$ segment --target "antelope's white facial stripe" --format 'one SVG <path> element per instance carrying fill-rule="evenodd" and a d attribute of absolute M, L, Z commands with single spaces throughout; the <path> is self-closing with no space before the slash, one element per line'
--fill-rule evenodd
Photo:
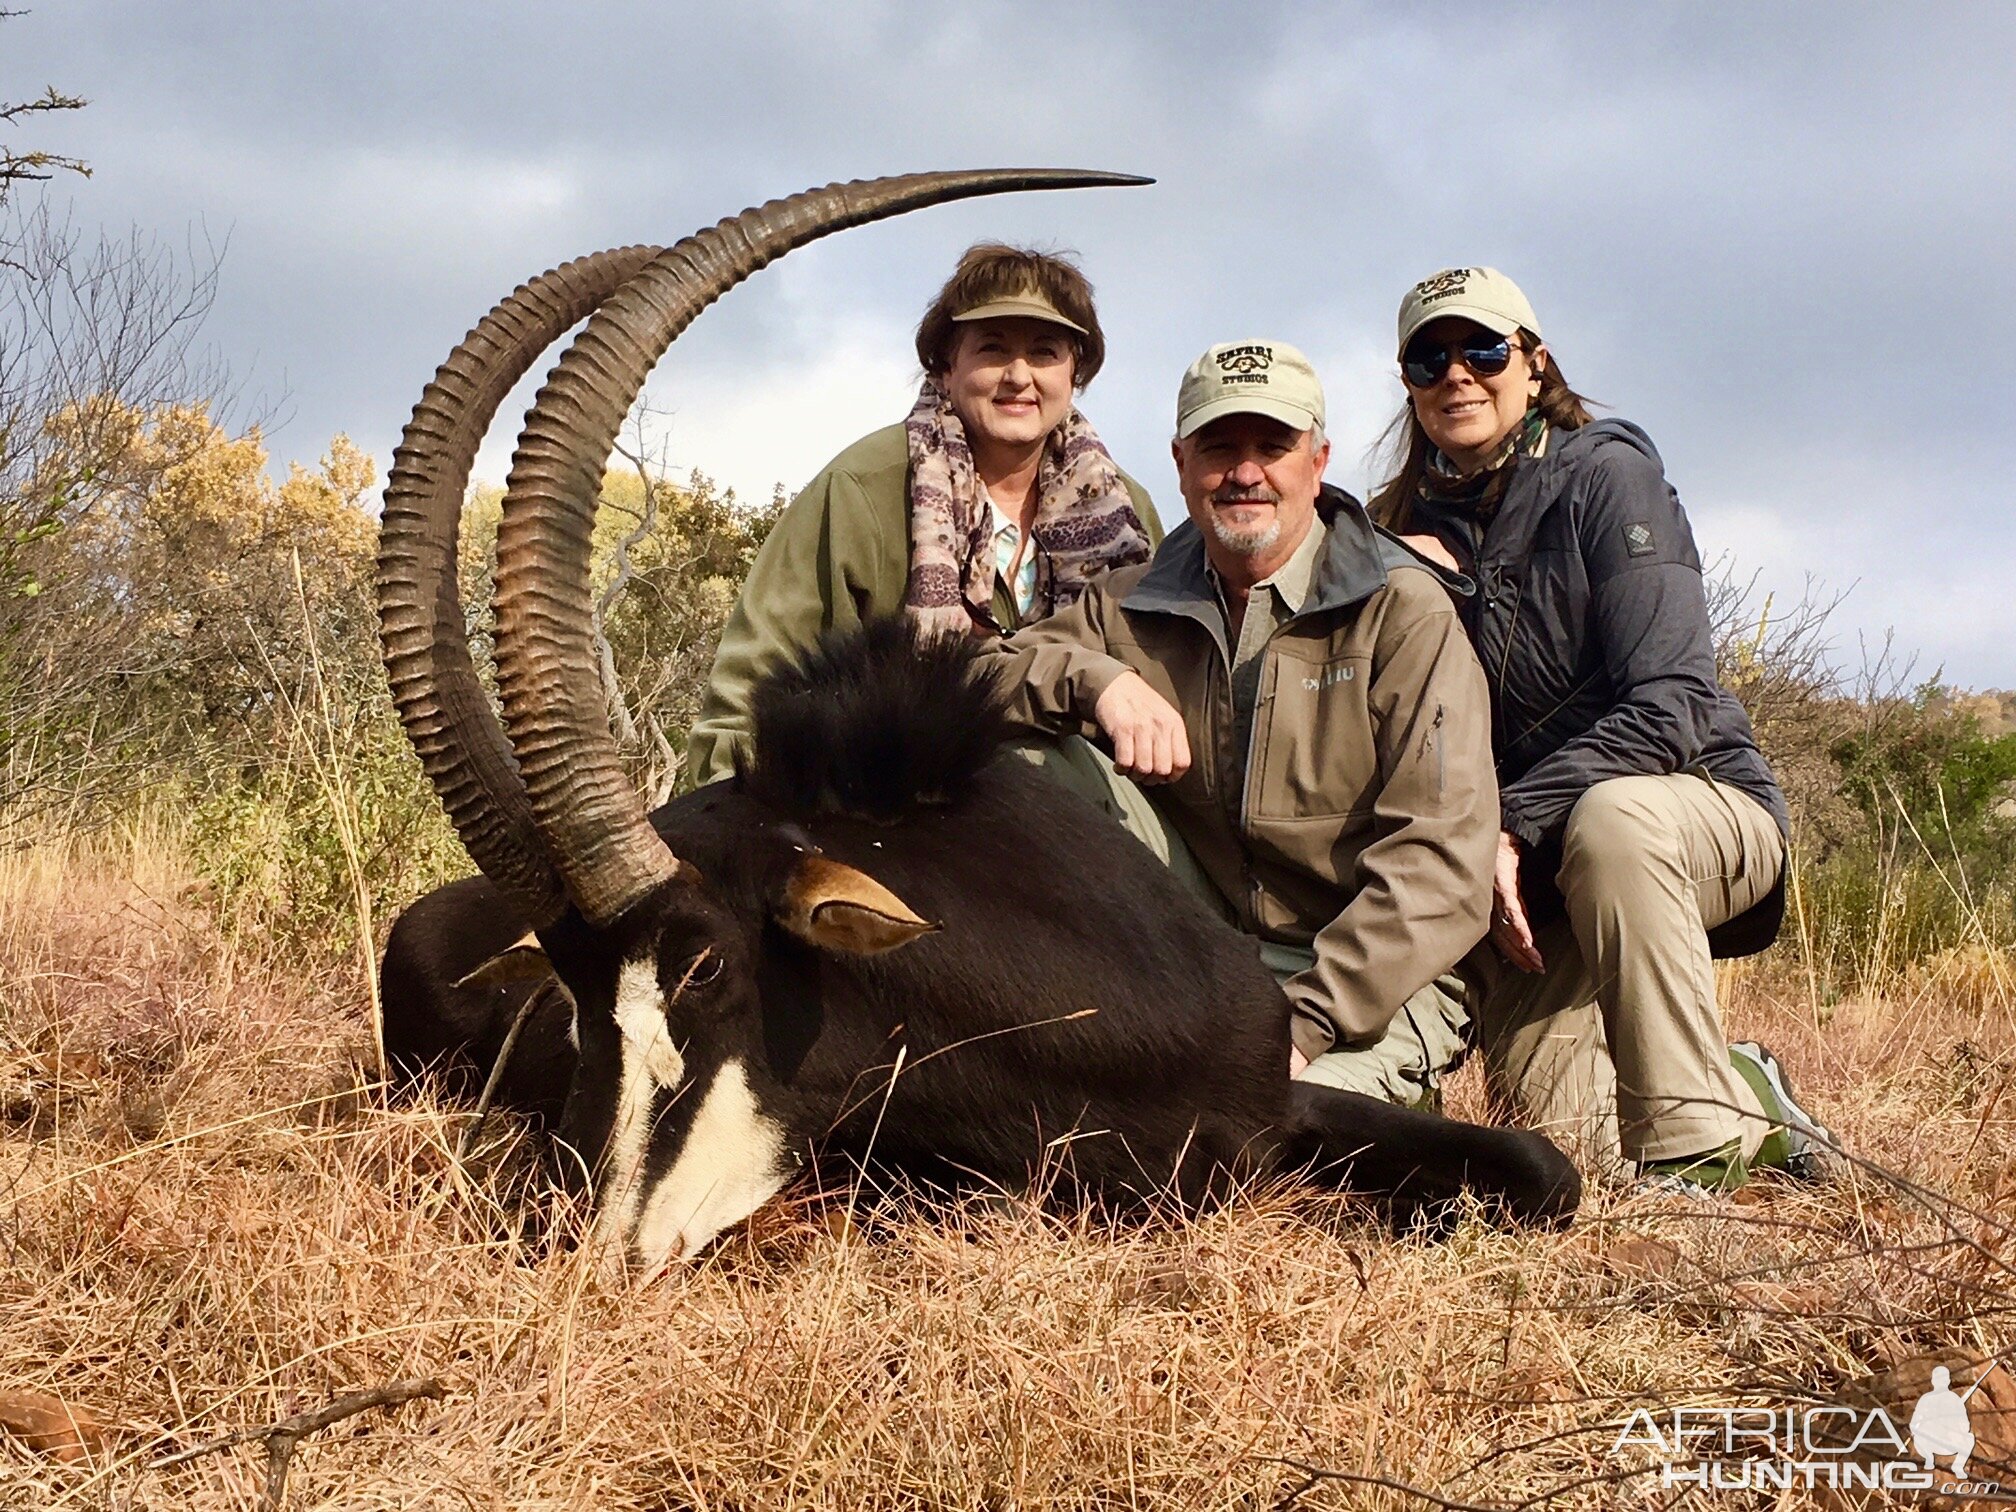
<path fill-rule="evenodd" d="M 649 1268 L 692 1255 L 726 1228 L 744 1219 L 783 1188 L 792 1174 L 781 1124 L 763 1116 L 751 1091 L 741 1060 L 728 1060 L 710 1082 L 678 1154 L 670 1168 L 651 1185 L 630 1238 L 638 1259 Z"/>
<path fill-rule="evenodd" d="M 658 1093 L 677 1090 L 685 1076 L 684 1060 L 667 1027 L 665 1000 L 657 977 L 654 957 L 627 961 L 620 970 L 614 1001 L 614 1015 L 621 1038 L 620 1077 L 606 1169 L 607 1209 L 626 1233 L 633 1229 L 641 1195 L 639 1179 Z"/>

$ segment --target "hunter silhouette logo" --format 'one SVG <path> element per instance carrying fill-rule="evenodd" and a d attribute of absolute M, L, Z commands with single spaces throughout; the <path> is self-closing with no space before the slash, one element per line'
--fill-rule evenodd
<path fill-rule="evenodd" d="M 1273 349 L 1259 343 L 1227 348 L 1217 354 L 1216 361 L 1221 370 L 1228 374 L 1250 375 L 1268 370 L 1273 364 Z"/>
<path fill-rule="evenodd" d="M 1423 304 L 1455 296 L 1464 292 L 1473 270 L 1468 268 L 1458 268 L 1443 271 L 1415 285 L 1414 294 Z"/>
<path fill-rule="evenodd" d="M 1951 1473 L 1956 1481 L 1966 1481 L 1966 1465 L 1975 1443 L 1966 1402 L 1993 1371 L 1985 1371 L 1963 1395 L 1950 1390 L 1950 1370 L 1942 1364 L 1931 1372 L 1931 1389 L 1919 1398 L 1908 1421 L 1913 1451 L 1921 1457 L 1927 1470 L 1932 1470 L 1935 1458 L 1951 1456 Z"/>

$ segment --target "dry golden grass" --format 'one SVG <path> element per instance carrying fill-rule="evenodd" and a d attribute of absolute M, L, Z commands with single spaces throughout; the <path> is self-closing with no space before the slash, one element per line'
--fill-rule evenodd
<path fill-rule="evenodd" d="M 1995 1353 L 2010 1340 L 2016 1034 L 2007 962 L 1957 958 L 1884 999 L 1840 1004 L 1828 1016 L 1766 971 L 1729 976 L 1732 1032 L 1769 1040 L 1854 1151 L 1927 1187 L 1922 1200 L 1863 1170 L 1833 1189 L 1703 1205 L 1598 1192 L 1569 1232 L 1510 1237 L 1467 1222 L 1444 1242 L 1392 1238 L 1347 1203 L 1276 1189 L 1201 1221 L 1124 1226 L 1013 1201 L 922 1211 L 900 1199 L 841 1194 L 766 1214 L 688 1271 L 640 1285 L 570 1243 L 580 1215 L 499 1196 L 511 1162 L 465 1177 L 450 1158 L 464 1112 L 423 1099 L 388 1105 L 369 1087 L 365 988 L 349 965 L 309 972 L 280 943 L 226 942 L 178 872 L 173 835 L 156 833 L 0 859 L 0 1388 L 51 1392 L 106 1426 L 96 1453 L 67 1464 L 0 1433 L 0 1507 L 242 1509 L 261 1505 L 266 1459 L 257 1443 L 150 1470 L 155 1458 L 400 1378 L 438 1378 L 446 1398 L 355 1417 L 302 1442 L 287 1485 L 289 1508 L 673 1508 L 1422 1507 L 1412 1494 L 1305 1475 L 1283 1460 L 1434 1489 L 1451 1501 L 1595 1508 L 1670 1504 L 1609 1449 L 1627 1412 L 1645 1402 L 1810 1401 L 1934 1349 Z M 1454 1088 L 1458 1110 L 1478 1111 L 1474 1071 Z"/>

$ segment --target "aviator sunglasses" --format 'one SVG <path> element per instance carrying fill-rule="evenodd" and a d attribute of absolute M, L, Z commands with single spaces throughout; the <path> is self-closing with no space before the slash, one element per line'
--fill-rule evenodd
<path fill-rule="evenodd" d="M 1459 356 L 1470 372 L 1480 378 L 1496 376 L 1507 369 L 1514 346 L 1509 337 L 1481 330 L 1458 341 L 1435 341 L 1424 335 L 1410 341 L 1402 354 L 1403 373 L 1410 386 L 1426 389 L 1439 383 L 1446 374 L 1454 358 Z"/>

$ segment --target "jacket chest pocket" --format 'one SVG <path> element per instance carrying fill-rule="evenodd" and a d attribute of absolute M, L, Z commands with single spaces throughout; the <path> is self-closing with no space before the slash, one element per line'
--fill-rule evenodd
<path fill-rule="evenodd" d="M 1248 760 L 1249 811 L 1253 818 L 1275 821 L 1337 820 L 1368 811 L 1377 794 L 1378 776 L 1368 703 L 1371 658 L 1363 654 L 1334 654 L 1328 645 L 1302 646 L 1291 641 L 1277 642 L 1262 683 Z"/>

